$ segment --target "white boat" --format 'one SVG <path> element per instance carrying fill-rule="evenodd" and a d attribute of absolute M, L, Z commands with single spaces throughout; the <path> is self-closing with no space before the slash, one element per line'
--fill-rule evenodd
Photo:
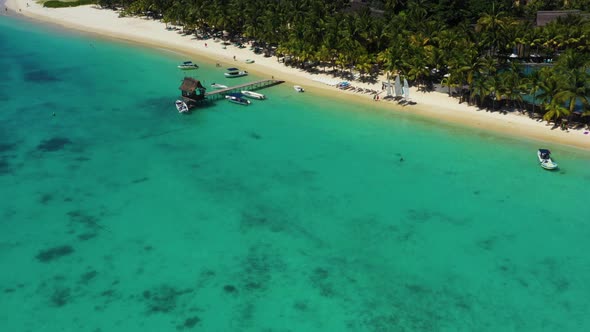
<path fill-rule="evenodd" d="M 403 98 L 407 101 L 409 101 L 410 95 L 409 97 L 410 88 L 409 90 L 409 85 L 407 79 L 404 78 L 403 83 Z"/>
<path fill-rule="evenodd" d="M 390 77 L 388 74 L 387 78 L 387 82 L 385 82 L 383 83 L 383 87 L 384 87 L 386 91 L 386 95 L 385 98 L 388 98 L 393 97 L 392 90 L 392 85 L 390 81 Z"/>
<path fill-rule="evenodd" d="M 242 71 L 237 68 L 228 68 L 226 72 L 224 73 L 225 77 L 230 78 L 240 77 L 248 75 L 248 72 L 246 71 Z"/>
<path fill-rule="evenodd" d="M 255 60 L 251 59 L 246 59 L 245 62 L 247 64 L 251 64 L 255 62 Z"/>
<path fill-rule="evenodd" d="M 294 88 L 295 91 L 300 92 L 305 92 L 304 88 L 298 85 L 295 85 Z"/>
<path fill-rule="evenodd" d="M 242 90 L 241 93 L 245 96 L 250 98 L 257 99 L 261 100 L 266 99 L 265 95 L 255 92 L 246 90 Z"/>
<path fill-rule="evenodd" d="M 188 113 L 189 111 L 189 109 L 187 105 L 184 101 L 180 100 L 176 100 L 175 104 L 176 108 L 177 109 L 179 113 Z"/>
<path fill-rule="evenodd" d="M 550 156 L 551 152 L 549 150 L 545 149 L 539 149 L 537 153 L 540 164 L 542 168 L 549 170 L 553 170 L 558 168 L 558 164 L 553 161 Z"/>
<path fill-rule="evenodd" d="M 228 86 L 221 84 L 214 83 L 210 85 L 212 86 L 210 87 L 217 89 L 224 89 L 228 88 Z"/>
<path fill-rule="evenodd" d="M 399 74 L 397 75 L 395 79 L 394 87 L 395 93 L 395 97 L 402 97 L 403 93 L 402 87 Z"/>
<path fill-rule="evenodd" d="M 231 102 L 234 103 L 246 106 L 250 104 L 251 103 L 249 100 L 245 99 L 241 93 L 231 93 L 225 96 L 225 98 Z"/>
<path fill-rule="evenodd" d="M 179 65 L 178 64 L 178 68 L 182 70 L 187 70 L 198 69 L 199 67 L 199 66 L 191 61 L 186 61 Z"/>

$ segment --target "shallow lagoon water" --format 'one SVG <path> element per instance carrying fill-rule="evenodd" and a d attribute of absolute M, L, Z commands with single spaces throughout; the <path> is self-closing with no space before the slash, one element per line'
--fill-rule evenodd
<path fill-rule="evenodd" d="M 0 20 L 0 67 L 5 70 L 0 86 L 0 270 L 0 320 L 7 331 L 471 331 L 580 331 L 589 329 L 590 265 L 588 261 L 590 226 L 585 209 L 590 178 L 588 154 L 549 145 L 562 168 L 557 172 L 545 172 L 536 163 L 537 142 L 520 141 L 416 118 L 315 96 L 312 91 L 299 95 L 286 85 L 263 90 L 269 99 L 246 107 L 217 101 L 183 117 L 173 106 L 183 74 L 175 66 L 184 58 L 169 52 L 110 42 L 2 16 Z M 244 82 L 258 78 L 223 79 L 222 70 L 193 58 L 202 67 L 193 73 L 206 84 Z"/>

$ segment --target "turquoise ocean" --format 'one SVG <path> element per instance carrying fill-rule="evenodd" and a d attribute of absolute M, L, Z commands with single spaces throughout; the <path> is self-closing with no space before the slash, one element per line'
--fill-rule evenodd
<path fill-rule="evenodd" d="M 590 331 L 590 154 L 578 150 L 512 138 L 425 120 L 403 112 L 379 110 L 314 95 L 313 90 L 298 95 L 288 83 L 262 90 L 269 98 L 246 107 L 221 101 L 209 103 L 187 115 L 179 115 L 173 106 L 183 74 L 175 66 L 186 57 L 172 52 L 105 40 L 4 15 L 0 19 L 0 247 L 0 330 L 8 332 L 270 331 Z M 202 67 L 191 73 L 206 83 L 232 84 L 265 78 L 253 76 L 228 81 L 214 64 L 193 58 Z M 542 146 L 551 149 L 562 169 L 552 173 L 539 168 L 535 151 Z"/>

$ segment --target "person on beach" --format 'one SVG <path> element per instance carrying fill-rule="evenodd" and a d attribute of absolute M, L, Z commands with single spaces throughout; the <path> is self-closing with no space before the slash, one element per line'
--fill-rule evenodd
<path fill-rule="evenodd" d="M 207 49 L 208 45 L 208 44 L 206 43 L 204 44 Z"/>
<path fill-rule="evenodd" d="M 236 56 L 234 54 L 233 59 L 235 62 L 236 60 Z"/>

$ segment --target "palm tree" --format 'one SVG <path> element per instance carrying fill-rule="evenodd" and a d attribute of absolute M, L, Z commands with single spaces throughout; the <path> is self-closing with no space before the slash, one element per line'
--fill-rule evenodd
<path fill-rule="evenodd" d="M 359 71 L 361 75 L 365 75 L 366 73 L 370 73 L 373 67 L 374 62 L 371 56 L 366 54 L 362 55 L 358 58 L 356 60 L 355 68 Z"/>
<path fill-rule="evenodd" d="M 509 67 L 506 70 L 502 71 L 499 75 L 501 82 L 502 90 L 502 94 L 507 98 L 510 107 L 513 107 L 515 101 L 519 104 L 523 102 L 522 95 L 524 93 L 525 85 L 525 80 L 523 75 L 521 66 L 515 62 L 511 62 Z"/>
<path fill-rule="evenodd" d="M 561 91 L 559 83 L 561 79 L 558 74 L 552 69 L 549 68 L 545 69 L 545 68 L 540 71 L 541 79 L 537 96 L 538 100 L 541 102 L 541 106 L 546 109 L 548 105 L 554 102 L 554 97 L 557 93 Z"/>
<path fill-rule="evenodd" d="M 590 76 L 587 72 L 579 70 L 571 72 L 567 73 L 562 77 L 568 78 L 562 81 L 561 90 L 554 95 L 555 99 L 565 103 L 568 107 L 569 112 L 573 113 L 577 104 L 580 103 L 585 111 L 589 105 L 590 87 Z"/>
<path fill-rule="evenodd" d="M 589 66 L 590 56 L 586 53 L 579 52 L 574 49 L 567 49 L 563 54 L 559 56 L 558 60 L 556 65 L 557 69 L 569 72 L 577 70 L 587 70 Z"/>
<path fill-rule="evenodd" d="M 400 47 L 392 46 L 378 54 L 377 60 L 381 63 L 385 71 L 388 80 L 392 78 L 395 74 L 401 72 L 401 65 L 403 54 Z"/>
<path fill-rule="evenodd" d="M 544 114 L 543 119 L 547 121 L 548 123 L 552 120 L 556 121 L 561 118 L 570 114 L 571 112 L 555 99 L 553 99 L 551 103 L 549 103 L 546 107 L 546 111 L 548 111 Z"/>
<path fill-rule="evenodd" d="M 541 86 L 542 79 L 541 70 L 532 70 L 525 79 L 524 83 L 524 87 L 525 91 L 528 95 L 532 96 L 532 113 L 535 113 L 536 99 L 538 93 Z"/>
<path fill-rule="evenodd" d="M 506 13 L 497 9 L 495 3 L 492 3 L 492 7 L 488 13 L 484 13 L 478 20 L 476 26 L 476 32 L 480 33 L 482 37 L 481 42 L 482 46 L 487 47 L 490 55 L 496 54 L 503 39 L 503 34 L 506 24 L 505 17 Z"/>
<path fill-rule="evenodd" d="M 489 85 L 489 81 L 484 78 L 486 77 L 477 76 L 471 85 L 470 92 L 470 97 L 473 101 L 477 97 L 479 97 L 478 102 L 479 100 L 478 106 L 482 107 L 484 103 L 485 99 L 492 91 Z"/>

